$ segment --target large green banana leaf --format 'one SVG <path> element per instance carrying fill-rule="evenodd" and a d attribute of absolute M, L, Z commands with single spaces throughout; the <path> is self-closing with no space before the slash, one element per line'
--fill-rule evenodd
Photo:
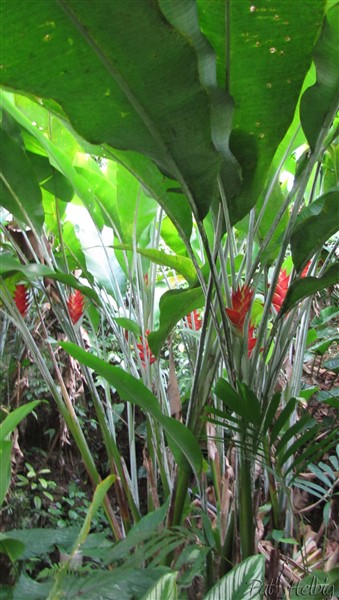
<path fill-rule="evenodd" d="M 126 153 L 129 168 L 138 175 L 138 153 L 143 154 L 167 176 L 178 182 L 197 218 L 204 217 L 217 193 L 217 177 L 220 172 L 229 204 L 231 221 L 236 222 L 254 205 L 262 187 L 271 159 L 292 118 L 301 85 L 311 61 L 311 53 L 324 11 L 324 0 L 312 0 L 305 11 L 304 3 L 293 0 L 261 0 L 251 3 L 246 0 L 175 0 L 171 3 L 166 0 L 70 0 L 2 0 L 2 57 L 1 82 L 5 87 L 31 94 L 69 120 L 77 132 L 92 143 L 105 143 Z M 239 197 L 239 172 L 237 159 L 242 169 L 243 189 Z M 233 102 L 235 109 L 231 144 L 235 157 L 231 154 L 228 143 L 232 128 Z M 225 72 L 229 90 L 224 90 Z"/>

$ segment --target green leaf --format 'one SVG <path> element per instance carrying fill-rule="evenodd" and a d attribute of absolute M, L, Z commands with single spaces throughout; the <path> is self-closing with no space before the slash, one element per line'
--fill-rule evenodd
<path fill-rule="evenodd" d="M 300 114 L 301 124 L 312 150 L 315 146 L 319 132 L 325 121 L 328 114 L 335 110 L 338 103 L 339 71 L 338 68 L 338 46 L 339 24 L 339 5 L 338 3 L 326 13 L 323 23 L 322 30 L 314 51 L 314 60 L 316 68 L 317 78 L 316 83 L 303 94 L 300 104 Z"/>
<path fill-rule="evenodd" d="M 265 209 L 263 215 L 258 232 L 258 241 L 260 245 L 272 226 L 277 214 L 282 206 L 285 200 L 279 183 L 277 183 L 271 193 Z M 261 262 L 271 264 L 278 255 L 280 248 L 280 243 L 287 226 L 289 217 L 286 210 L 276 229 L 261 259 Z M 261 194 L 256 205 L 256 215 L 258 218 L 263 202 L 264 198 Z"/>
<path fill-rule="evenodd" d="M 320 311 L 319 315 L 316 315 L 311 322 L 311 326 L 314 327 L 321 327 L 324 325 L 329 321 L 338 315 L 339 315 L 339 307 L 335 306 L 328 306 Z"/>
<path fill-rule="evenodd" d="M 165 573 L 143 597 L 142 600 L 159 600 L 161 597 L 161 600 L 177 600 L 178 596 L 176 583 L 177 573 Z"/>
<path fill-rule="evenodd" d="M 103 360 L 85 351 L 76 345 L 68 342 L 62 342 L 61 345 L 71 356 L 87 366 L 93 369 L 100 375 L 106 379 L 117 391 L 122 399 L 131 403 L 139 406 L 148 413 L 157 421 L 161 424 L 167 435 L 169 445 L 177 461 L 183 469 L 187 469 L 189 463 L 195 474 L 200 475 L 202 468 L 202 454 L 198 443 L 192 432 L 185 427 L 182 423 L 170 417 L 164 415 L 161 410 L 158 400 L 142 382 L 120 368 L 110 365 Z"/>
<path fill-rule="evenodd" d="M 8 135 L 5 130 L 1 130 L 1 177 L 0 186 L 1 204 L 20 222 L 22 222 L 40 232 L 44 222 L 44 213 L 42 203 L 42 197 L 40 187 L 35 175 L 31 164 L 27 156 L 17 141 Z"/>
<path fill-rule="evenodd" d="M 172 290 L 168 291 L 161 297 L 159 305 L 160 311 L 160 324 L 158 330 L 149 334 L 148 341 L 151 349 L 156 356 L 160 353 L 160 351 L 168 336 L 178 321 L 184 317 L 195 309 L 200 308 L 204 305 L 204 296 L 200 286 L 199 288 Z"/>
<path fill-rule="evenodd" d="M 200 83 L 195 50 L 183 34 L 166 21 L 157 4 L 150 0 L 117 2 L 96 1 L 64 2 L 37 0 L 33 5 L 14 0 L 4 4 L 2 19 L 5 35 L 2 48 L 2 59 L 7 68 L 2 70 L 1 84 L 11 88 L 31 93 L 42 98 L 54 99 L 59 103 L 80 135 L 94 143 L 107 143 L 120 149 L 139 152 L 151 157 L 165 174 L 169 174 L 192 194 L 200 217 L 205 216 L 216 190 L 216 180 L 221 160 L 211 141 L 210 100 L 206 90 Z M 23 27 L 26 32 L 24 38 L 19 34 Z"/>
<path fill-rule="evenodd" d="M 155 249 L 147 249 L 137 248 L 137 252 L 141 255 L 146 257 L 156 264 L 168 267 L 175 270 L 183 276 L 189 284 L 194 284 L 197 280 L 196 270 L 191 260 L 186 257 L 177 255 L 169 254 L 164 251 Z M 122 245 L 114 245 L 114 249 L 121 249 L 129 251 L 133 251 L 132 246 Z"/>
<path fill-rule="evenodd" d="M 272 533 L 272 537 L 275 541 L 283 543 L 298 545 L 298 541 L 293 538 L 287 538 L 283 536 L 285 535 L 283 530 L 277 530 L 273 529 Z"/>
<path fill-rule="evenodd" d="M 145 230 L 154 220 L 158 210 L 158 206 L 155 200 L 147 194 L 138 181 L 128 170 L 120 165 L 117 165 L 117 176 L 116 180 L 117 190 L 117 208 L 119 217 L 122 242 L 128 244 L 132 244 L 135 237 L 138 242 L 141 246 L 142 235 Z"/>
<path fill-rule="evenodd" d="M 11 461 L 12 443 L 10 440 L 0 439 L 0 507 L 5 499 L 10 483 L 11 477 Z"/>
<path fill-rule="evenodd" d="M 137 337 L 141 335 L 141 330 L 140 326 L 136 322 L 131 319 L 123 317 L 119 317 L 113 319 L 119 326 L 126 330 L 131 332 Z"/>
<path fill-rule="evenodd" d="M 71 201 L 74 195 L 73 187 L 65 177 L 51 165 L 47 157 L 38 154 L 27 152 L 27 156 L 28 156 L 35 172 L 37 178 L 41 186 L 48 191 L 55 197 L 59 198 L 65 202 Z"/>
<path fill-rule="evenodd" d="M 79 527 L 68 527 L 64 529 L 37 528 L 18 530 L 10 530 L 6 535 L 24 544 L 25 548 L 22 557 L 23 560 L 25 560 L 48 553 L 52 549 L 54 545 L 59 545 L 68 550 L 73 544 L 79 532 Z"/>
<path fill-rule="evenodd" d="M 333 342 L 335 342 L 339 341 L 339 331 L 338 333 L 332 336 L 328 337 L 324 340 L 310 346 L 308 350 L 311 353 L 315 353 L 315 354 L 323 356 Z"/>
<path fill-rule="evenodd" d="M 303 2 L 270 2 L 259 0 L 255 2 L 215 0 L 198 0 L 199 18 L 202 31 L 208 38 L 217 54 L 217 69 L 219 85 L 225 86 L 227 73 L 231 93 L 235 104 L 234 121 L 230 147 L 242 167 L 243 187 L 240 195 L 228 201 L 232 224 L 243 218 L 255 204 L 262 191 L 265 179 L 275 152 L 292 120 L 303 81 L 310 66 L 311 54 L 324 12 L 324 2 L 319 0 L 309 3 L 307 12 Z M 225 8 L 229 6 L 228 26 L 225 27 Z M 224 51 L 230 44 L 230 54 Z"/>
<path fill-rule="evenodd" d="M 132 569 L 120 568 L 116 568 L 112 571 L 97 570 L 87 575 L 81 575 L 81 577 L 67 576 L 63 584 L 62 595 L 63 600 L 132 600 L 132 598 L 141 598 L 168 569 L 165 567 L 149 567 L 146 569 L 136 568 Z"/>
<path fill-rule="evenodd" d="M 25 417 L 39 405 L 41 401 L 37 400 L 38 401 L 33 401 L 23 405 L 15 409 L 15 410 L 8 414 L 4 421 L 0 425 L 0 440 L 4 440 L 18 425 Z"/>
<path fill-rule="evenodd" d="M 324 368 L 336 373 L 337 375 L 339 372 L 339 357 L 335 357 L 335 358 L 327 360 L 323 363 Z"/>
<path fill-rule="evenodd" d="M 17 540 L 11 539 L 10 532 L 6 533 L 0 533 L 0 553 L 6 554 L 13 563 L 20 558 L 25 548 L 25 544 Z"/>
<path fill-rule="evenodd" d="M 279 314 L 282 315 L 289 311 L 301 301 L 321 290 L 339 283 L 339 264 L 332 264 L 321 277 L 306 277 L 295 280 L 290 286 Z"/>
<path fill-rule="evenodd" d="M 303 211 L 299 214 L 300 221 L 293 230 L 291 238 L 291 246 L 293 262 L 298 272 L 302 269 L 308 261 L 338 229 L 339 199 L 339 191 L 333 191 L 326 194 L 313 203 L 308 206 L 304 211 L 308 214 L 312 209 L 312 216 L 303 217 Z"/>
<path fill-rule="evenodd" d="M 221 172 L 227 198 L 233 198 L 240 190 L 239 166 L 230 149 L 229 144 L 234 106 L 233 100 L 224 87 L 219 87 L 217 82 L 216 57 L 212 46 L 201 32 L 198 15 L 197 4 L 194 0 L 181 0 L 181 2 L 172 2 L 172 0 L 159 0 L 159 4 L 163 13 L 170 23 L 180 31 L 190 42 L 195 49 L 198 61 L 200 81 L 209 94 L 211 117 L 211 131 L 213 144 L 223 157 Z"/>
<path fill-rule="evenodd" d="M 339 593 L 339 568 L 336 567 L 328 571 L 312 570 L 312 572 L 301 580 L 298 584 L 292 586 L 290 592 L 290 600 L 299 600 L 301 596 L 305 600 L 323 600 L 326 598 L 335 598 Z"/>
<path fill-rule="evenodd" d="M 192 230 L 192 217 L 191 210 L 187 201 L 186 197 L 178 192 L 176 182 L 162 175 L 159 170 L 148 157 L 132 152 L 124 152 L 109 148 L 106 153 L 115 160 L 123 164 L 138 181 L 142 184 L 145 189 L 163 208 L 173 224 L 175 230 L 179 233 L 183 240 L 189 241 Z M 180 243 L 180 237 L 177 241 Z"/>
<path fill-rule="evenodd" d="M 271 432 L 270 439 L 271 444 L 273 444 L 277 438 L 283 431 L 286 426 L 291 415 L 295 408 L 297 401 L 295 398 L 290 398 L 281 412 L 277 418 Z"/>
<path fill-rule="evenodd" d="M 247 415 L 247 419 L 251 422 L 257 425 L 261 423 L 262 418 L 261 417 L 261 407 L 260 403 L 258 399 L 252 390 L 245 384 L 239 382 L 238 387 L 241 397 L 246 408 Z"/>
<path fill-rule="evenodd" d="M 1 257 L 0 266 L 0 274 L 4 279 L 17 272 L 21 272 L 28 281 L 33 281 L 45 277 L 54 279 L 82 292 L 86 296 L 97 301 L 98 299 L 96 292 L 90 287 L 80 284 L 77 278 L 72 275 L 53 270 L 45 265 L 39 264 L 31 264 L 23 265 L 11 256 L 7 254 L 3 254 Z"/>
<path fill-rule="evenodd" d="M 238 415 L 242 417 L 243 419 L 247 419 L 247 408 L 245 404 L 242 400 L 242 396 L 224 379 L 220 378 L 217 383 L 215 387 L 215 392 L 218 397 L 223 401 L 225 405 Z"/>
<path fill-rule="evenodd" d="M 96 487 L 92 501 L 87 511 L 83 525 L 74 545 L 69 558 L 58 571 L 55 578 L 55 583 L 47 599 L 53 599 L 61 596 L 61 588 L 71 561 L 81 546 L 85 542 L 90 530 L 92 520 L 99 508 L 103 502 L 108 490 L 114 482 L 116 478 L 115 475 L 111 475 L 99 483 Z"/>
<path fill-rule="evenodd" d="M 252 556 L 246 559 L 233 569 L 225 576 L 204 596 L 204 600 L 219 600 L 223 599 L 232 600 L 262 600 L 264 592 L 264 573 L 265 559 L 261 554 L 256 556 Z"/>
<path fill-rule="evenodd" d="M 19 578 L 18 582 L 15 586 L 13 593 L 12 600 L 46 600 L 49 592 L 52 586 L 52 581 L 42 582 L 44 583 L 39 583 L 30 578 L 26 574 L 22 573 Z"/>

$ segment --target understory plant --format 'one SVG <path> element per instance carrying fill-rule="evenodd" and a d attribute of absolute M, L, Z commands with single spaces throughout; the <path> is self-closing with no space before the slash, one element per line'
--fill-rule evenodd
<path fill-rule="evenodd" d="M 316 464 L 339 443 L 335 420 L 325 429 L 305 408 L 306 391 L 302 389 L 303 360 L 308 343 L 313 295 L 339 284 L 337 256 L 338 174 L 337 117 L 338 70 L 336 65 L 338 5 L 314 0 L 307 11 L 297 2 L 214 0 L 78 2 L 73 0 L 28 3 L 4 2 L 4 31 L 2 82 L 1 282 L 3 322 L 19 331 L 30 358 L 37 366 L 79 452 L 95 491 L 94 504 L 102 500 L 112 539 L 99 558 L 103 571 L 115 562 L 150 573 L 149 588 L 168 586 L 168 599 L 185 592 L 199 576 L 206 598 L 234 596 L 238 575 L 250 595 L 250 581 L 263 581 L 263 555 L 268 559 L 269 579 L 288 587 L 311 569 L 294 503 L 294 494 L 308 468 L 319 474 Z M 107 461 L 99 466 L 82 420 L 91 405 Z M 62 565 L 47 586 L 49 597 L 67 597 Z M 92 517 L 90 508 L 81 538 L 72 549 L 85 543 Z M 88 585 L 97 587 L 101 576 L 94 562 Z M 300 558 L 295 573 L 287 562 L 298 551 Z M 128 439 L 128 453 L 120 452 L 123 435 Z M 114 582 L 114 573 L 107 572 L 106 586 Z M 334 498 L 336 482 L 331 477 L 330 496 Z M 86 593 L 78 585 L 72 597 Z"/>

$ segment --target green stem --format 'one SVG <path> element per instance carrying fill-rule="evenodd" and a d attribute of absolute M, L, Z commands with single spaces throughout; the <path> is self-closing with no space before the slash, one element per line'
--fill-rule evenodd
<path fill-rule="evenodd" d="M 238 487 L 239 503 L 239 529 L 242 560 L 254 554 L 254 537 L 255 531 L 253 509 L 252 486 L 252 468 L 251 461 L 246 455 L 246 443 L 244 437 L 241 441 L 241 445 L 239 459 L 240 463 L 239 468 L 239 483 Z"/>

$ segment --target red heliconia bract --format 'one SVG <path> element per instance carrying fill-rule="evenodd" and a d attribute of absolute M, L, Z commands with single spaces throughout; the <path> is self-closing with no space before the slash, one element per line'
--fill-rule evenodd
<path fill-rule="evenodd" d="M 290 276 L 286 274 L 288 272 L 284 269 L 280 271 L 277 283 L 272 300 L 272 303 L 276 311 L 279 312 L 286 296 L 289 285 Z"/>
<path fill-rule="evenodd" d="M 193 329 L 197 331 L 202 327 L 202 321 L 200 316 L 196 309 L 194 310 L 186 316 L 188 328 Z M 192 313 L 193 315 L 193 321 L 192 318 Z"/>
<path fill-rule="evenodd" d="M 148 328 L 145 332 L 145 336 L 144 341 L 141 335 L 140 338 L 141 343 L 137 344 L 137 347 L 139 351 L 139 355 L 142 363 L 142 365 L 145 369 L 146 365 L 145 356 L 147 359 L 147 363 L 148 361 L 151 365 L 152 364 L 156 361 L 156 358 L 149 347 L 149 345 L 147 340 L 148 334 L 149 336 L 150 331 Z"/>
<path fill-rule="evenodd" d="M 84 308 L 84 297 L 82 293 L 78 290 L 70 295 L 67 304 L 68 310 L 73 324 L 77 323 L 83 314 Z"/>
<path fill-rule="evenodd" d="M 246 317 L 250 309 L 251 304 L 254 292 L 249 286 L 245 285 L 241 287 L 239 286 L 237 290 L 232 292 L 232 304 L 231 308 L 226 308 L 226 312 L 231 322 L 240 333 L 243 333 L 243 328 Z"/>
<path fill-rule="evenodd" d="M 17 307 L 17 308 L 22 316 L 25 317 L 26 315 L 29 303 L 28 291 L 26 286 L 23 284 L 18 284 L 15 289 L 14 296 L 14 300 Z"/>

